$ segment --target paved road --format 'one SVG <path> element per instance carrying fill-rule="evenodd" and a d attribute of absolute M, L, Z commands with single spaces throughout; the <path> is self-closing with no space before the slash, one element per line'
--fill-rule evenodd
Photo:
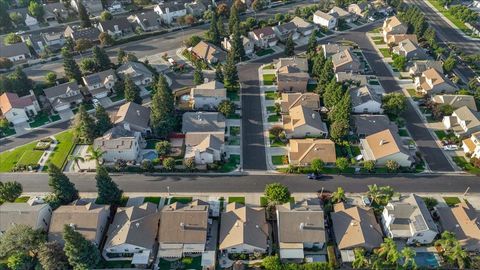
<path fill-rule="evenodd" d="M 433 175 L 419 176 L 410 175 L 402 176 L 350 176 L 328 175 L 321 181 L 308 180 L 304 175 L 259 175 L 237 176 L 151 176 L 138 174 L 122 175 L 111 174 L 113 179 L 125 192 L 166 192 L 168 186 L 172 192 L 262 192 L 267 183 L 279 182 L 288 186 L 291 192 L 315 192 L 323 187 L 328 190 L 334 190 L 338 187 L 343 187 L 348 192 L 363 192 L 367 190 L 367 185 L 375 184 L 392 186 L 397 192 L 463 192 L 470 186 L 470 193 L 480 193 L 480 182 L 478 177 L 466 176 Z M 50 191 L 48 184 L 48 175 L 43 173 L 35 174 L 0 174 L 0 181 L 14 180 L 20 182 L 23 186 L 24 192 L 46 192 Z M 77 189 L 81 192 L 96 192 L 94 174 L 74 174 L 69 176 L 70 180 L 75 183 Z"/>

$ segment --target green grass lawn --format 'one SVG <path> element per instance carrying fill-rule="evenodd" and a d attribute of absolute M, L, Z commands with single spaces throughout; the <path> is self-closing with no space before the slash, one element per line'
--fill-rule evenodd
<path fill-rule="evenodd" d="M 17 200 L 16 198 L 14 202 L 17 203 L 23 203 L 27 202 L 30 198 L 29 196 L 20 196 L 22 197 L 18 197 Z"/>
<path fill-rule="evenodd" d="M 161 197 L 145 197 L 143 203 L 149 202 L 154 204 L 157 205 L 160 203 Z"/>
<path fill-rule="evenodd" d="M 391 57 L 391 54 L 388 48 L 380 48 L 379 50 L 383 56 L 384 58 L 388 58 Z"/>
<path fill-rule="evenodd" d="M 269 133 L 270 146 L 273 147 L 281 147 L 286 146 L 286 143 L 283 142 L 279 140 L 274 140 L 274 136 L 270 134 Z"/>
<path fill-rule="evenodd" d="M 184 204 L 186 204 L 192 202 L 193 198 L 191 197 L 173 197 L 171 198 L 169 203 L 171 204 L 177 202 Z"/>
<path fill-rule="evenodd" d="M 56 115 L 52 115 L 50 116 L 51 122 L 53 122 L 57 121 L 61 119 L 61 118 L 58 114 Z"/>
<path fill-rule="evenodd" d="M 9 127 L 1 130 L 0 131 L 0 138 L 10 136 L 15 134 L 16 133 L 15 129 Z"/>
<path fill-rule="evenodd" d="M 447 137 L 447 133 L 445 131 L 441 130 L 436 130 L 434 131 L 438 138 L 441 140 L 445 139 Z"/>
<path fill-rule="evenodd" d="M 256 51 L 256 55 L 260 57 L 263 56 L 274 53 L 275 51 L 273 49 L 269 48 L 265 49 L 262 49 L 257 52 Z"/>
<path fill-rule="evenodd" d="M 273 165 L 284 165 L 283 160 L 284 160 L 284 156 L 282 155 L 278 156 L 271 156 L 271 158 Z"/>
<path fill-rule="evenodd" d="M 230 155 L 230 156 L 227 162 L 224 163 L 220 169 L 221 172 L 230 172 L 236 169 L 238 167 L 236 166 L 240 164 L 240 155 Z"/>
<path fill-rule="evenodd" d="M 275 81 L 276 83 L 276 78 L 275 74 L 264 74 L 263 77 L 263 84 L 266 85 L 274 85 Z"/>
<path fill-rule="evenodd" d="M 202 270 L 201 261 L 202 256 L 198 256 L 196 257 L 188 257 L 180 260 L 174 261 L 169 261 L 162 259 L 160 259 L 159 264 L 159 269 L 163 270 L 176 269 L 187 269 Z"/>
<path fill-rule="evenodd" d="M 379 27 L 369 32 L 370 33 L 380 33 L 382 31 L 382 27 Z"/>
<path fill-rule="evenodd" d="M 453 156 L 453 161 L 460 167 L 471 174 L 480 175 L 480 168 L 476 168 L 463 157 L 459 156 L 455 156 L 454 158 Z"/>
<path fill-rule="evenodd" d="M 230 129 L 230 135 L 233 136 L 238 136 L 240 133 L 240 127 L 238 126 L 231 126 Z"/>
<path fill-rule="evenodd" d="M 228 197 L 228 203 L 234 203 L 232 202 L 239 203 L 245 205 L 245 197 Z"/>
<path fill-rule="evenodd" d="M 68 130 L 59 134 L 55 135 L 55 137 L 58 142 L 58 144 L 55 149 L 49 157 L 48 162 L 50 162 L 59 167 L 59 168 L 63 168 L 63 167 L 68 156 L 71 152 L 76 144 L 72 130 Z"/>
<path fill-rule="evenodd" d="M 37 150 L 26 150 L 20 158 L 17 163 L 17 165 L 25 165 L 25 166 L 38 164 L 39 161 L 44 152 L 45 151 Z"/>
<path fill-rule="evenodd" d="M 268 118 L 268 122 L 278 122 L 280 120 L 280 116 L 275 114 L 276 115 L 269 115 Z"/>
<path fill-rule="evenodd" d="M 466 27 L 465 23 L 458 19 L 450 13 L 450 11 L 444 8 L 440 2 L 435 0 L 428 0 L 432 5 L 448 19 L 463 32 L 470 35 L 471 31 L 471 30 Z"/>
<path fill-rule="evenodd" d="M 379 81 L 377 80 L 370 80 L 369 79 L 368 84 L 373 85 L 380 85 Z"/>
<path fill-rule="evenodd" d="M 275 108 L 276 110 L 275 106 L 267 106 L 267 112 L 270 113 L 275 113 Z"/>
<path fill-rule="evenodd" d="M 228 115 L 227 119 L 241 119 L 241 115 L 237 113 L 233 113 L 233 114 Z"/>
<path fill-rule="evenodd" d="M 0 153 L 0 172 L 9 172 L 13 169 L 15 165 L 26 151 L 33 151 L 34 147 L 35 147 L 37 143 L 36 141 L 25 145 L 21 146 L 10 151 L 7 151 Z"/>
<path fill-rule="evenodd" d="M 228 145 L 240 145 L 240 138 L 235 136 L 230 136 L 228 139 Z"/>
<path fill-rule="evenodd" d="M 29 124 L 31 128 L 35 128 L 41 126 L 42 126 L 50 122 L 50 118 L 49 117 L 46 113 L 42 112 L 42 113 L 37 114 L 34 118 L 33 122 L 30 122 Z"/>
<path fill-rule="evenodd" d="M 116 102 L 124 99 L 124 94 L 122 93 L 117 93 L 115 96 L 111 97 L 110 98 L 112 102 Z"/>
<path fill-rule="evenodd" d="M 407 130 L 405 129 L 400 129 L 399 128 L 398 133 L 401 137 L 408 137 L 409 135 Z"/>
<path fill-rule="evenodd" d="M 449 207 L 453 207 L 461 202 L 459 198 L 457 197 L 443 197 L 443 198 L 445 202 Z"/>
<path fill-rule="evenodd" d="M 378 45 L 382 45 L 387 44 L 382 40 L 374 40 L 374 44 Z"/>
<path fill-rule="evenodd" d="M 266 90 L 265 95 L 266 100 L 275 100 L 277 97 L 277 95 L 275 91 L 267 91 Z"/>
<path fill-rule="evenodd" d="M 240 99 L 239 94 L 238 96 L 238 91 L 227 91 L 227 98 L 228 96 L 229 100 L 234 101 L 239 101 Z"/>

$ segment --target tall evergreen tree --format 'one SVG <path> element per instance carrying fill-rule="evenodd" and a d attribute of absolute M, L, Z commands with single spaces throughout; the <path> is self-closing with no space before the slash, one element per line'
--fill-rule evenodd
<path fill-rule="evenodd" d="M 74 79 L 78 83 L 82 82 L 82 74 L 78 65 L 70 52 L 67 48 L 63 48 L 61 52 L 63 59 L 64 63 L 63 64 L 64 70 L 66 77 L 70 80 Z"/>
<path fill-rule="evenodd" d="M 232 5 L 230 12 L 230 15 L 228 25 L 228 29 L 230 34 L 233 34 L 234 27 L 239 24 L 238 10 L 236 6 L 237 5 Z"/>
<path fill-rule="evenodd" d="M 334 78 L 333 63 L 331 60 L 332 59 L 327 59 L 323 67 L 322 72 L 319 77 L 318 83 L 322 85 L 326 85 L 328 83 Z"/>
<path fill-rule="evenodd" d="M 96 121 L 96 133 L 99 137 L 100 136 L 108 130 L 113 127 L 113 125 L 110 118 L 108 114 L 103 106 L 100 105 L 96 107 L 95 115 Z"/>
<path fill-rule="evenodd" d="M 122 65 L 126 56 L 126 54 L 124 50 L 120 48 L 118 51 L 117 56 L 117 62 L 120 66 L 121 63 Z"/>
<path fill-rule="evenodd" d="M 79 270 L 94 269 L 100 261 L 100 256 L 99 249 L 90 241 L 84 238 L 84 236 L 75 230 L 74 227 L 67 224 L 64 225 L 63 236 L 65 243 L 64 250 L 70 264 L 73 268 L 73 270 Z"/>
<path fill-rule="evenodd" d="M 175 117 L 174 98 L 171 90 L 164 76 L 160 75 L 157 83 L 155 92 L 152 98 L 151 107 L 151 124 L 153 128 L 155 134 L 159 137 L 166 138 L 173 129 L 175 124 Z"/>
<path fill-rule="evenodd" d="M 6 11 L 9 9 L 8 4 L 6 0 L 0 0 L 0 30 L 4 30 L 4 32 L 5 32 L 11 29 L 13 26 L 11 19 L 8 12 Z"/>
<path fill-rule="evenodd" d="M 94 119 L 90 116 L 86 110 L 85 106 L 82 103 L 79 107 L 79 109 L 74 118 L 72 125 L 74 132 L 75 137 L 84 143 L 90 144 L 92 143 L 96 133 L 96 128 Z"/>
<path fill-rule="evenodd" d="M 21 194 L 23 190 L 22 185 L 15 181 L 11 181 L 13 182 L 0 182 L 0 203 L 5 202 L 14 202 Z"/>
<path fill-rule="evenodd" d="M 78 1 L 78 13 L 79 19 L 81 22 L 81 26 L 85 28 L 90 27 L 91 27 L 91 22 L 87 11 L 85 7 L 81 1 Z"/>
<path fill-rule="evenodd" d="M 65 254 L 63 250 L 63 246 L 57 242 L 47 242 L 40 246 L 37 257 L 41 265 L 43 270 L 60 270 L 69 269 L 70 267 L 68 263 L 68 259 Z"/>
<path fill-rule="evenodd" d="M 212 17 L 210 23 L 210 27 L 206 34 L 208 41 L 216 45 L 219 45 L 221 41 L 221 37 L 218 29 L 218 25 L 217 20 L 218 22 L 218 16 L 216 12 L 214 10 L 212 13 Z"/>
<path fill-rule="evenodd" d="M 96 176 L 95 176 L 98 193 L 98 200 L 103 204 L 118 205 L 121 201 L 122 196 L 123 192 L 118 186 L 111 178 L 108 173 L 107 169 L 103 166 L 98 166 L 96 170 Z"/>
<path fill-rule="evenodd" d="M 233 32 L 231 38 L 231 51 L 233 52 L 234 56 L 235 63 L 239 62 L 245 55 L 246 54 L 244 48 L 241 36 L 239 31 L 239 27 L 238 22 L 233 28 Z"/>
<path fill-rule="evenodd" d="M 220 35 L 220 39 L 224 36 L 228 35 L 225 28 L 224 17 L 223 15 L 218 15 L 217 23 L 217 27 L 219 35 Z"/>
<path fill-rule="evenodd" d="M 216 67 L 215 72 L 215 80 L 222 83 L 224 82 L 224 77 L 222 69 L 222 65 L 220 64 L 219 63 Z"/>
<path fill-rule="evenodd" d="M 313 58 L 313 63 L 311 72 L 313 76 L 313 77 L 318 78 L 321 76 L 325 63 L 325 59 L 323 54 L 321 53 L 317 53 L 319 54 L 315 54 Z"/>
<path fill-rule="evenodd" d="M 140 91 L 139 87 L 135 84 L 130 76 L 126 76 L 124 83 L 125 83 L 124 94 L 125 100 L 128 102 L 133 102 L 141 105 L 142 103 L 142 99 L 140 96 Z"/>
<path fill-rule="evenodd" d="M 193 80 L 195 85 L 199 85 L 204 83 L 204 77 L 203 72 L 201 66 L 197 64 L 195 68 L 193 76 L 194 76 Z"/>
<path fill-rule="evenodd" d="M 285 45 L 284 52 L 287 57 L 289 57 L 294 56 L 295 52 L 294 51 L 294 46 L 295 46 L 292 35 L 289 35 L 286 41 L 285 40 Z"/>
<path fill-rule="evenodd" d="M 52 192 L 56 198 L 62 204 L 68 204 L 77 199 L 78 199 L 78 191 L 73 183 L 69 179 L 57 166 L 52 163 L 48 164 L 48 170 L 49 180 L 48 185 L 52 188 Z"/>
<path fill-rule="evenodd" d="M 317 35 L 318 31 L 319 30 L 315 29 L 310 36 L 308 41 L 307 48 L 307 56 L 308 54 L 311 58 L 312 57 L 315 55 L 317 46 L 318 46 L 317 39 Z"/>
<path fill-rule="evenodd" d="M 239 80 L 237 68 L 235 64 L 234 57 L 234 52 L 230 51 L 227 56 L 226 64 L 225 65 L 223 69 L 224 77 L 224 84 L 227 89 L 232 90 L 238 86 L 238 80 Z"/>
<path fill-rule="evenodd" d="M 109 57 L 103 48 L 101 48 L 97 46 L 96 45 L 93 49 L 93 58 L 100 72 L 111 68 L 112 64 Z"/>

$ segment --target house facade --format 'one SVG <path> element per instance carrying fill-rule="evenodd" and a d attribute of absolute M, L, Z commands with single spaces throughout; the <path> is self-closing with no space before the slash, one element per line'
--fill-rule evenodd
<path fill-rule="evenodd" d="M 435 94 L 444 93 L 453 93 L 458 89 L 451 81 L 438 71 L 434 67 L 422 72 L 421 76 L 415 78 L 415 86 L 418 92 L 431 95 Z"/>
<path fill-rule="evenodd" d="M 292 39 L 292 40 L 296 40 L 300 37 L 300 33 L 296 30 L 298 30 L 296 25 L 292 22 L 286 22 L 288 23 L 278 24 L 279 25 L 273 27 L 273 29 L 277 37 L 280 41 L 285 42 L 291 35 Z"/>
<path fill-rule="evenodd" d="M 152 31 L 154 31 L 160 29 L 162 22 L 162 18 L 155 11 L 151 10 L 150 11 L 146 11 L 138 14 L 132 15 L 131 20 L 138 24 L 142 29 L 142 30 L 147 32 Z"/>
<path fill-rule="evenodd" d="M 226 60 L 227 56 L 226 52 L 222 50 L 218 47 L 210 43 L 204 41 L 200 41 L 198 44 L 191 48 L 191 53 L 198 58 L 203 60 L 210 64 L 222 63 Z"/>
<path fill-rule="evenodd" d="M 136 132 L 124 129 L 124 126 L 117 126 L 107 131 L 102 137 L 95 138 L 92 146 L 96 149 L 100 149 L 104 154 L 102 157 L 103 160 L 107 162 L 116 162 L 117 160 L 132 161 L 136 161 L 139 155 L 141 149 L 144 144 L 143 140 L 141 136 L 140 132 Z"/>
<path fill-rule="evenodd" d="M 226 89 L 223 84 L 214 80 L 215 81 L 208 82 L 197 86 L 191 89 L 190 94 L 190 100 L 194 109 L 210 109 L 217 108 L 220 103 L 221 102 L 227 99 L 226 93 Z"/>
<path fill-rule="evenodd" d="M 178 18 L 186 15 L 187 14 L 187 10 L 183 4 L 184 3 L 170 2 L 168 3 L 164 3 L 157 5 L 154 7 L 154 11 L 161 17 L 163 22 L 167 24 L 171 24 L 172 23 Z"/>
<path fill-rule="evenodd" d="M 6 202 L 0 205 L 0 216 L 3 218 L 0 218 L 0 236 L 10 229 L 16 225 L 26 225 L 30 227 L 35 230 L 40 230 L 47 233 L 51 220 L 52 210 L 48 203 L 33 203 L 29 201 L 25 203 L 10 203 Z"/>
<path fill-rule="evenodd" d="M 388 42 L 388 35 L 407 34 L 408 26 L 404 24 L 395 16 L 393 16 L 386 19 L 385 20 L 382 27 L 382 33 L 385 42 Z"/>
<path fill-rule="evenodd" d="M 452 130 L 457 137 L 467 137 L 476 132 L 480 131 L 480 113 L 475 111 L 471 109 L 466 106 L 460 107 L 462 108 L 457 109 L 453 112 L 451 116 L 444 116 L 442 121 L 446 129 Z"/>
<path fill-rule="evenodd" d="M 393 53 L 402 56 L 406 57 L 408 59 L 425 59 L 428 57 L 423 49 L 416 43 L 409 39 L 406 39 L 398 43 L 398 46 L 393 47 L 392 50 Z"/>
<path fill-rule="evenodd" d="M 315 28 L 315 25 L 309 22 L 308 22 L 301 18 L 297 16 L 296 15 L 290 22 L 294 24 L 297 28 L 297 30 L 302 36 L 306 37 L 310 36 Z"/>
<path fill-rule="evenodd" d="M 0 57 L 3 57 L 8 59 L 13 63 L 17 62 L 24 61 L 32 57 L 30 52 L 26 44 L 22 42 L 6 46 L 2 46 L 0 52 Z"/>
<path fill-rule="evenodd" d="M 119 107 L 117 112 L 114 117 L 113 121 L 115 125 L 121 126 L 125 129 L 131 131 L 136 131 L 141 133 L 145 135 L 152 131 L 151 130 L 149 125 L 150 119 L 150 108 L 137 104 L 133 102 L 127 102 Z"/>
<path fill-rule="evenodd" d="M 241 38 L 244 49 L 246 55 L 251 55 L 254 51 L 254 42 L 253 42 L 248 38 L 244 36 L 241 36 Z M 223 41 L 222 42 L 222 46 L 226 51 L 230 51 L 232 46 L 231 41 L 232 36 L 230 36 L 230 38 L 225 37 Z"/>
<path fill-rule="evenodd" d="M 0 110 L 2 115 L 11 123 L 15 125 L 20 123 L 27 122 L 30 117 L 37 115 L 40 111 L 40 107 L 35 95 L 31 89 L 30 94 L 26 96 L 20 97 L 15 93 L 11 93 L 7 92 L 0 95 Z"/>
<path fill-rule="evenodd" d="M 266 48 L 276 46 L 278 40 L 272 27 L 267 26 L 262 28 L 253 30 L 248 33 L 249 37 L 254 43 L 256 47 L 261 48 Z"/>
<path fill-rule="evenodd" d="M 330 14 L 329 14 L 319 10 L 315 12 L 313 16 L 313 22 L 318 25 L 326 28 L 331 30 L 335 28 L 337 24 L 337 19 L 333 16 Z"/>
<path fill-rule="evenodd" d="M 361 152 L 364 160 L 369 160 L 374 161 L 377 166 L 383 166 L 390 160 L 397 162 L 400 166 L 405 167 L 409 167 L 413 164 L 413 160 L 408 150 L 404 146 L 398 134 L 394 133 L 389 129 L 384 130 L 368 136 L 360 140 Z"/>
<path fill-rule="evenodd" d="M 332 56 L 333 68 L 335 73 L 340 72 L 362 73 L 363 69 L 362 64 L 356 55 L 349 49 L 346 49 L 342 51 L 333 55 Z"/>
<path fill-rule="evenodd" d="M 115 83 L 118 79 L 113 69 L 109 69 L 104 71 L 99 72 L 83 77 L 83 81 L 89 92 L 92 96 L 99 99 L 107 96 L 111 91 Z"/>
<path fill-rule="evenodd" d="M 475 132 L 468 138 L 463 140 L 462 143 L 462 148 L 465 153 L 470 155 L 475 158 L 480 158 L 480 132 Z"/>
<path fill-rule="evenodd" d="M 83 96 L 77 83 L 75 82 L 70 82 L 62 84 L 56 86 L 44 89 L 43 91 L 52 106 L 53 109 L 57 111 L 63 111 L 78 105 L 82 103 L 83 99 Z"/>
<path fill-rule="evenodd" d="M 382 105 L 382 101 L 380 96 L 375 93 L 375 91 L 368 86 L 362 86 L 360 87 L 352 88 L 348 91 L 350 91 L 351 104 L 353 113 L 383 113 Z"/>

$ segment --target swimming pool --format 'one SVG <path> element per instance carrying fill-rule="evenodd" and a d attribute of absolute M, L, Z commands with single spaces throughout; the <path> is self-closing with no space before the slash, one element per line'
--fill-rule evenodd
<path fill-rule="evenodd" d="M 415 261 L 419 267 L 436 268 L 438 268 L 440 265 L 436 254 L 431 252 L 417 252 L 415 257 Z"/>
<path fill-rule="evenodd" d="M 150 160 L 156 159 L 158 156 L 158 154 L 154 151 L 150 151 L 144 154 L 143 155 L 143 160 L 147 159 Z"/>

